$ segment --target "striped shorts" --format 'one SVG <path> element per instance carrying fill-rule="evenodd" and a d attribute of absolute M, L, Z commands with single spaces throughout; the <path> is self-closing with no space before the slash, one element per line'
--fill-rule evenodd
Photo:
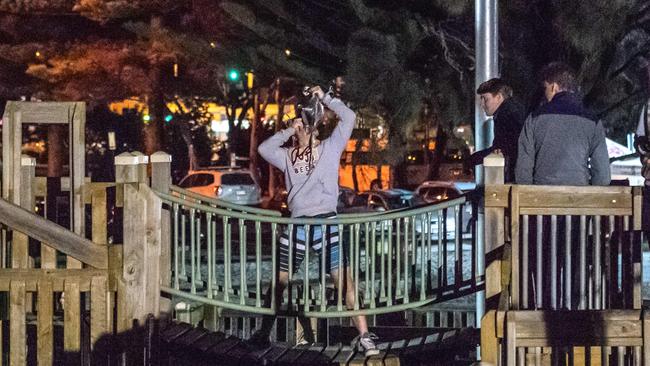
<path fill-rule="evenodd" d="M 323 230 L 321 225 L 309 226 L 309 233 L 307 233 L 306 227 L 301 225 L 293 225 L 292 241 L 291 243 L 294 249 L 292 260 L 292 273 L 297 271 L 305 256 L 307 235 L 309 234 L 309 243 L 311 247 L 318 255 L 320 260 L 322 251 L 324 245 L 326 252 L 325 257 L 326 261 L 325 265 L 329 272 L 336 271 L 339 267 L 339 256 L 340 251 L 338 225 L 332 225 L 325 226 L 325 235 L 323 235 Z M 281 235 L 279 249 L 280 247 L 280 271 L 289 272 L 289 255 L 290 245 L 289 230 L 287 226 Z M 314 218 L 336 218 L 336 213 L 330 213 L 311 217 Z M 346 257 L 343 255 L 343 265 L 346 266 Z"/>

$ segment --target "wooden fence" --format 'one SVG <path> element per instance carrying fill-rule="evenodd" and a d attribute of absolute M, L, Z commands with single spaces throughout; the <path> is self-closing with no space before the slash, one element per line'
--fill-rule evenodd
<path fill-rule="evenodd" d="M 0 199 L 0 223 L 2 230 L 0 270 L 0 365 L 15 365 L 36 364 L 41 365 L 62 364 L 69 365 L 105 362 L 99 358 L 117 358 L 128 364 L 129 354 L 97 354 L 95 348 L 100 340 L 111 339 L 130 332 L 135 324 L 143 325 L 148 314 L 160 316 L 160 274 L 170 270 L 161 259 L 161 202 L 148 186 L 146 171 L 147 160 L 140 155 L 125 154 L 116 158 L 116 182 L 102 183 L 86 183 L 82 188 L 84 208 L 89 219 L 83 235 L 79 235 L 35 213 L 36 198 L 48 202 L 43 178 L 34 177 L 34 159 L 23 157 L 20 206 Z M 48 210 L 45 204 L 41 209 Z"/>
<path fill-rule="evenodd" d="M 482 360 L 497 365 L 533 364 L 538 365 L 550 363 L 577 365 L 596 361 L 614 365 L 648 363 L 647 349 L 641 350 L 650 335 L 645 332 L 645 318 L 641 311 L 641 189 L 629 187 L 573 187 L 504 185 L 502 178 L 502 159 L 491 155 L 486 161 L 485 212 L 486 266 L 486 315 L 482 321 Z M 590 335 L 576 338 L 564 326 L 570 327 L 583 321 L 587 322 L 581 329 Z M 611 331 L 627 325 L 634 325 L 638 331 L 630 337 Z"/>

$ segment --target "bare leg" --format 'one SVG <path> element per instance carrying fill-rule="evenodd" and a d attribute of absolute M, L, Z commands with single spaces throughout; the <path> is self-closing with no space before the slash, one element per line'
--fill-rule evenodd
<path fill-rule="evenodd" d="M 349 266 L 345 266 L 345 274 L 343 279 L 343 283 L 345 294 L 345 299 L 346 307 L 349 311 L 354 308 L 356 299 L 352 278 Z M 352 318 L 355 325 L 360 335 L 362 335 L 367 332 L 368 332 L 368 328 L 366 318 L 363 314 Z M 339 270 L 334 270 L 330 274 L 334 282 L 335 287 L 338 287 L 339 281 Z"/>
<path fill-rule="evenodd" d="M 288 272 L 280 271 L 276 285 L 275 294 L 275 302 L 276 310 L 280 306 L 283 293 L 288 283 Z M 262 325 L 260 331 L 262 334 L 266 335 L 270 334 L 272 328 L 275 323 L 276 317 L 275 315 L 263 315 Z M 270 286 L 265 295 L 264 304 L 268 308 L 271 304 L 271 290 Z"/>

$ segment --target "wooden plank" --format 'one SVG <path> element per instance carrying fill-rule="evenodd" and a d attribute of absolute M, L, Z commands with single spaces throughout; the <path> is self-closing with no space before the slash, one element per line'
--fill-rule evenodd
<path fill-rule="evenodd" d="M 77 102 L 70 106 L 69 113 L 71 126 L 69 126 L 70 140 L 70 158 L 69 163 L 70 167 L 71 191 L 70 193 L 72 228 L 74 232 L 82 237 L 85 237 L 85 209 L 83 199 L 83 192 L 85 172 L 85 134 L 86 106 L 84 102 Z M 73 265 L 82 265 L 74 258 L 68 262 L 68 268 L 72 268 L 71 264 Z M 80 267 L 74 266 L 75 269 Z"/>
<path fill-rule="evenodd" d="M 17 231 L 28 234 L 31 237 L 42 242 L 50 243 L 53 247 L 62 252 L 94 267 L 103 269 L 107 268 L 108 258 L 106 247 L 95 244 L 88 240 L 67 230 L 56 224 L 6 201 L 0 200 L 0 221 Z"/>
<path fill-rule="evenodd" d="M 20 183 L 21 175 L 21 163 L 20 165 L 22 150 L 22 112 L 16 111 L 14 118 L 13 143 L 12 145 L 13 149 L 12 153 L 7 158 L 14 160 L 13 169 L 10 173 L 12 181 L 12 191 L 8 200 L 13 203 L 18 205 L 20 204 L 21 182 Z M 3 156 L 3 161 L 8 160 Z M 12 131 L 8 132 L 12 134 Z"/>
<path fill-rule="evenodd" d="M 170 209 L 166 209 L 161 213 L 160 228 L 161 232 L 160 239 L 160 283 L 165 286 L 171 286 L 171 215 Z M 152 176 L 151 183 L 152 190 L 165 193 L 169 192 L 171 184 L 171 156 L 163 152 L 157 152 L 151 155 Z M 171 303 L 161 303 L 161 312 L 172 312 Z"/>
<path fill-rule="evenodd" d="M 643 315 L 643 365 L 650 365 L 650 314 L 644 310 Z"/>
<path fill-rule="evenodd" d="M 511 185 L 485 185 L 485 207 L 504 208 L 508 207 L 509 200 L 509 196 Z"/>
<path fill-rule="evenodd" d="M 75 280 L 79 285 L 81 291 L 90 291 L 91 281 L 92 277 L 97 276 L 106 276 L 106 270 L 86 269 L 75 269 L 71 270 L 61 269 L 8 269 L 0 271 L 0 291 L 10 291 L 10 282 L 18 277 L 25 282 L 27 292 L 36 292 L 38 288 L 38 282 L 45 280 L 52 281 L 54 291 L 59 292 L 64 291 L 64 281 L 69 280 Z"/>
<path fill-rule="evenodd" d="M 632 188 L 628 186 L 567 186 L 545 185 L 518 185 L 521 194 L 526 195 L 534 194 L 545 195 L 567 195 L 586 194 L 603 196 L 618 195 L 630 195 L 632 191 Z"/>
<path fill-rule="evenodd" d="M 632 193 L 633 197 L 632 199 L 633 203 L 633 230 L 642 230 L 642 211 L 643 191 L 642 187 L 633 187 Z"/>
<path fill-rule="evenodd" d="M 107 308 L 107 276 L 94 276 L 91 281 L 91 312 L 90 314 L 91 318 L 90 329 L 91 347 L 94 347 L 95 344 L 102 336 L 110 331 L 108 319 L 109 315 L 109 311 Z"/>
<path fill-rule="evenodd" d="M 26 300 L 25 281 L 11 281 L 10 300 L 10 366 L 26 365 Z"/>
<path fill-rule="evenodd" d="M 35 159 L 25 156 L 20 156 L 20 176 L 17 184 L 18 188 L 15 192 L 20 194 L 19 201 L 21 207 L 30 212 L 33 212 L 34 202 L 32 191 L 33 178 L 35 174 Z M 14 231 L 11 254 L 12 260 L 12 268 L 29 268 L 30 266 L 28 245 L 29 247 L 29 238 L 25 233 Z"/>
<path fill-rule="evenodd" d="M 79 102 L 14 102 L 16 105 L 16 110 L 22 112 L 24 123 L 43 124 L 69 124 L 69 118 L 68 109 Z"/>
<path fill-rule="evenodd" d="M 508 316 L 518 321 L 537 322 L 547 322 L 551 321 L 559 323 L 575 320 L 582 322 L 593 322 L 624 321 L 637 321 L 641 319 L 641 314 L 640 310 L 609 309 L 611 310 L 586 310 L 576 311 L 560 310 L 538 311 L 510 311 Z"/>
<path fill-rule="evenodd" d="M 34 179 L 33 192 L 35 197 L 46 197 L 47 195 L 47 177 L 35 177 Z"/>
<path fill-rule="evenodd" d="M 15 131 L 15 116 L 16 102 L 8 101 L 5 106 L 3 117 L 2 150 L 3 161 L 2 178 L 2 197 L 7 200 L 11 200 L 13 192 L 13 177 L 14 161 L 13 157 L 14 149 L 14 140 L 12 131 Z"/>
<path fill-rule="evenodd" d="M 41 268 L 46 269 L 55 269 L 57 264 L 56 257 L 57 254 L 55 249 L 47 243 L 41 243 Z"/>
<path fill-rule="evenodd" d="M 481 360 L 489 364 L 496 365 L 497 363 L 498 346 L 499 342 L 496 332 L 496 310 L 488 310 L 481 320 Z"/>
<path fill-rule="evenodd" d="M 95 243 L 105 245 L 108 243 L 107 222 L 107 194 L 106 190 L 94 190 L 91 199 L 91 208 L 92 212 L 91 216 L 92 220 L 92 241 Z"/>
<path fill-rule="evenodd" d="M 37 325 L 37 358 L 39 366 L 47 366 L 52 365 L 53 359 L 53 342 L 54 338 L 53 325 L 53 289 L 52 282 L 48 280 L 43 280 L 38 282 L 38 302 Z"/>
<path fill-rule="evenodd" d="M 520 254 L 519 231 L 520 214 L 519 209 L 519 194 L 520 186 L 516 185 L 512 187 L 511 194 L 510 221 L 511 220 L 510 228 L 511 246 L 511 283 L 511 308 L 517 310 L 520 306 L 520 283 L 519 264 Z"/>
<path fill-rule="evenodd" d="M 160 309 L 160 230 L 160 219 L 162 202 L 146 184 L 139 184 L 139 188 L 129 185 L 125 185 L 125 192 L 124 243 L 123 247 L 124 255 L 124 262 L 122 276 L 125 282 L 126 300 L 126 315 L 132 319 L 139 319 L 143 321 L 147 314 L 151 313 L 158 317 Z"/>
<path fill-rule="evenodd" d="M 74 280 L 65 280 L 65 287 L 63 304 L 64 312 L 64 351 L 73 353 L 79 352 L 80 348 L 80 294 L 79 283 Z"/>
<path fill-rule="evenodd" d="M 583 215 L 606 216 L 610 215 L 619 216 L 628 216 L 632 215 L 632 208 L 610 208 L 606 207 L 596 208 L 560 208 L 552 207 L 554 208 L 540 207 L 523 207 L 519 210 L 521 215 L 571 215 L 578 216 Z"/>
<path fill-rule="evenodd" d="M 85 182 L 83 194 L 84 194 L 84 204 L 91 204 L 92 200 L 92 195 L 97 191 L 105 191 L 109 188 L 116 187 L 116 182 Z"/>
<path fill-rule="evenodd" d="M 549 193 L 537 191 L 528 192 L 524 191 L 520 191 L 520 203 L 521 207 L 565 208 L 605 208 L 628 209 L 632 207 L 632 197 L 631 192 L 613 193 L 598 192 L 590 193 L 579 190 L 559 193 Z"/>
<path fill-rule="evenodd" d="M 12 268 L 28 268 L 29 266 L 28 246 L 29 240 L 28 236 L 18 231 L 14 231 L 13 236 L 11 253 L 12 265 L 11 263 Z"/>

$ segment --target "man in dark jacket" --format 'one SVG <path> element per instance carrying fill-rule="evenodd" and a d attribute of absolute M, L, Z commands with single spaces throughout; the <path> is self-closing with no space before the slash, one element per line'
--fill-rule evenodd
<path fill-rule="evenodd" d="M 608 185 L 610 181 L 610 170 L 604 128 L 601 122 L 597 121 L 593 115 L 586 110 L 577 92 L 577 83 L 575 75 L 566 64 L 555 62 L 546 66 L 541 73 L 547 103 L 541 106 L 527 118 L 519 140 L 518 158 L 516 168 L 516 183 L 521 184 L 558 185 Z"/>
<path fill-rule="evenodd" d="M 474 153 L 470 158 L 473 165 L 482 164 L 484 157 L 495 151 L 499 151 L 504 155 L 505 163 L 504 179 L 506 183 L 514 181 L 514 174 L 517 157 L 517 144 L 520 132 L 525 118 L 524 107 L 512 98 L 513 93 L 512 88 L 499 78 L 493 78 L 481 84 L 477 90 L 477 93 L 480 97 L 481 105 L 487 116 L 492 116 L 494 121 L 494 139 L 491 147 Z"/>

